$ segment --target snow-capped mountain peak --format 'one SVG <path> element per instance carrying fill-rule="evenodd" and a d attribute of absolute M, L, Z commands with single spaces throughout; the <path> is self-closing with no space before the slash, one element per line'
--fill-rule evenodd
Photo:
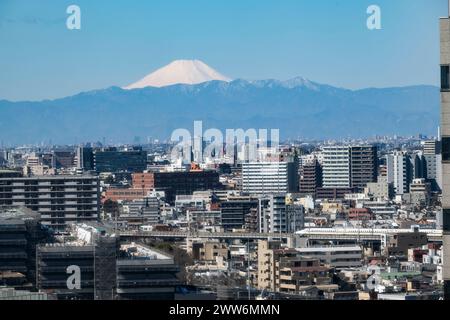
<path fill-rule="evenodd" d="M 307 79 L 299 76 L 285 81 L 283 83 L 284 86 L 288 88 L 305 87 L 311 90 L 318 90 L 318 85 Z"/>
<path fill-rule="evenodd" d="M 149 87 L 163 87 L 178 84 L 187 84 L 194 85 L 215 80 L 229 82 L 233 79 L 228 78 L 199 60 L 177 60 L 157 70 L 138 81 L 123 88 L 128 90 Z"/>

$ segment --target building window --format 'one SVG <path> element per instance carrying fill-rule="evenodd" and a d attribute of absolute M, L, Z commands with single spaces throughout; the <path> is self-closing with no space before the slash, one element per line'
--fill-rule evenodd
<path fill-rule="evenodd" d="M 450 232 L 450 209 L 443 209 L 443 231 L 446 232 Z"/>
<path fill-rule="evenodd" d="M 450 161 L 450 137 L 443 137 L 442 140 L 442 160 L 445 161 Z"/>
<path fill-rule="evenodd" d="M 450 66 L 448 65 L 445 65 L 441 66 L 441 89 L 444 90 L 449 90 L 450 88 Z"/>

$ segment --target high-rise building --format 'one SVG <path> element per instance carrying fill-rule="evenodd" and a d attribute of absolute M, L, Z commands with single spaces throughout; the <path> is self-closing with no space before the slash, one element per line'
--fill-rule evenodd
<path fill-rule="evenodd" d="M 293 192 L 298 192 L 298 180 L 299 182 L 297 163 L 295 162 L 274 161 L 272 162 L 251 162 L 242 164 L 242 191 L 247 194 L 256 195 L 273 194 Z"/>
<path fill-rule="evenodd" d="M 426 170 L 426 175 L 422 178 L 425 178 L 430 182 L 433 190 L 436 191 L 440 191 L 442 186 L 442 182 L 440 178 L 440 170 L 439 166 L 440 166 L 442 160 L 441 158 L 440 145 L 439 141 L 435 140 L 429 140 L 424 142 L 424 147 L 423 156 L 425 160 Z M 419 177 L 417 178 L 421 178 L 423 177 Z"/>
<path fill-rule="evenodd" d="M 40 213 L 43 225 L 48 225 L 55 229 L 64 229 L 69 222 L 75 222 L 91 220 L 97 220 L 99 211 L 100 202 L 99 181 L 98 177 L 87 175 L 35 176 L 36 177 L 5 177 L 0 173 L 0 208 L 7 208 L 13 206 L 23 206 Z"/>
<path fill-rule="evenodd" d="M 304 224 L 304 208 L 300 205 L 290 205 L 286 204 L 286 199 L 285 195 L 281 194 L 279 195 L 272 195 L 261 197 L 259 200 L 259 232 L 264 233 L 293 233 L 303 228 Z"/>
<path fill-rule="evenodd" d="M 392 183 L 394 187 L 394 192 L 398 195 L 402 195 L 409 192 L 409 187 L 412 180 L 412 165 L 410 156 L 406 152 L 402 151 L 395 151 L 394 153 L 386 156 L 387 164 L 387 171 L 388 183 Z"/>
<path fill-rule="evenodd" d="M 446 300 L 450 300 L 450 17 L 445 17 L 440 20 L 441 63 L 441 119 L 442 141 L 441 145 L 442 165 L 442 196 L 443 218 L 443 228 L 444 232 L 443 239 L 443 268 L 444 290 L 444 295 Z"/>
<path fill-rule="evenodd" d="M 94 170 L 94 158 L 93 149 L 89 147 L 78 147 L 77 150 L 76 158 L 77 168 L 80 169 L 87 171 Z"/>
<path fill-rule="evenodd" d="M 417 152 L 419 153 L 416 153 L 411 156 L 412 174 L 412 178 L 414 179 L 418 179 L 427 178 L 427 166 L 428 162 L 426 158 L 422 152 Z"/>
<path fill-rule="evenodd" d="M 322 167 L 317 160 L 313 160 L 312 163 L 308 163 L 301 166 L 300 173 L 300 193 L 304 195 L 310 195 L 315 197 L 317 188 L 322 187 Z"/>
<path fill-rule="evenodd" d="M 323 188 L 351 188 L 351 171 L 350 148 L 349 146 L 327 146 L 323 148 L 323 153 L 324 157 L 323 162 Z"/>
<path fill-rule="evenodd" d="M 356 145 L 352 146 L 328 146 L 323 148 L 324 157 L 323 164 L 323 188 L 354 188 L 362 191 L 369 183 L 377 181 L 378 163 L 377 150 L 376 146 L 370 145 Z"/>
<path fill-rule="evenodd" d="M 367 185 L 368 183 L 372 183 L 377 181 L 378 169 L 378 162 L 377 147 L 373 145 L 364 145 L 360 146 L 350 146 L 351 170 L 351 187 L 359 190 L 363 190 Z"/>

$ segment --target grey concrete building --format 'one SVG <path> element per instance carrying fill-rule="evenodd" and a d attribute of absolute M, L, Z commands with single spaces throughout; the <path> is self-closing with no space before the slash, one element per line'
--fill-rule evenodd
<path fill-rule="evenodd" d="M 443 242 L 443 268 L 444 290 L 445 300 L 450 299 L 450 17 L 448 16 L 440 20 L 441 64 L 441 110 L 442 154 L 442 196 L 443 218 L 443 227 L 444 231 Z"/>
<path fill-rule="evenodd" d="M 323 148 L 324 157 L 323 170 L 323 188 L 354 188 L 358 190 L 362 190 L 366 187 L 368 183 L 372 183 L 377 181 L 377 171 L 378 163 L 377 150 L 376 146 L 370 145 L 354 145 L 350 146 L 328 146 Z"/>
<path fill-rule="evenodd" d="M 2 175 L 0 172 L 0 208 L 8 208 L 14 206 L 19 206 L 26 207 L 41 214 L 42 223 L 51 227 L 56 230 L 62 230 L 71 222 L 90 221 L 98 219 L 100 200 L 99 181 L 98 177 L 87 175 L 77 175 L 43 176 L 26 177 L 14 176 L 8 174 Z"/>

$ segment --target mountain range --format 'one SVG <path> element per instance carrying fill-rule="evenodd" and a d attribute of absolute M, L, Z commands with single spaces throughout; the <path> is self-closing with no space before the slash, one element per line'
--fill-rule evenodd
<path fill-rule="evenodd" d="M 358 90 L 349 90 L 318 83 L 299 77 L 287 81 L 273 80 L 248 81 L 239 79 L 234 80 L 222 75 L 202 62 L 181 60 L 161 69 L 137 82 L 124 88 L 115 87 L 86 92 L 60 99 L 31 102 L 12 102 L 0 99 L 0 139 L 9 144 L 27 144 L 51 141 L 56 144 L 77 143 L 91 141 L 101 141 L 105 136 L 109 141 L 122 142 L 132 142 L 136 137 L 168 139 L 174 129 L 185 128 L 192 132 L 194 120 L 202 120 L 204 129 L 217 128 L 221 130 L 242 128 L 271 129 L 280 129 L 281 138 L 316 138 L 367 137 L 377 135 L 414 135 L 418 133 L 432 134 L 436 132 L 439 121 L 439 88 L 425 85 L 390 88 L 373 88 Z"/>

